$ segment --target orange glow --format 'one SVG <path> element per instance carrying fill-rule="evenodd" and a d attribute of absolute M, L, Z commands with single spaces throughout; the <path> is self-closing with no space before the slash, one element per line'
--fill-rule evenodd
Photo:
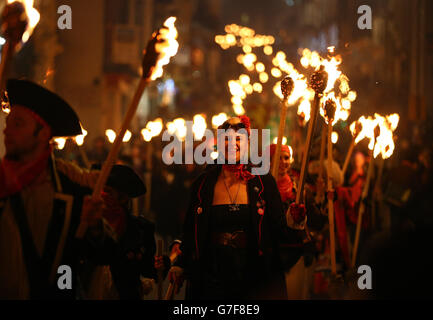
<path fill-rule="evenodd" d="M 23 4 L 25 9 L 28 20 L 28 24 L 26 29 L 22 37 L 22 41 L 23 43 L 27 42 L 30 37 L 32 34 L 34 29 L 37 25 L 38 24 L 40 19 L 40 15 L 38 11 L 33 7 L 34 3 L 34 0 L 8 0 L 7 3 L 10 4 L 14 2 L 19 2 Z"/>
<path fill-rule="evenodd" d="M 178 33 L 176 28 L 174 25 L 176 18 L 174 17 L 169 17 L 164 23 L 165 28 L 161 28 L 159 38 L 165 41 L 161 43 L 157 43 L 155 46 L 156 51 L 160 54 L 159 58 L 153 72 L 151 76 L 151 80 L 155 80 L 163 75 L 163 67 L 169 63 L 171 58 L 176 55 L 179 45 L 177 41 Z"/>

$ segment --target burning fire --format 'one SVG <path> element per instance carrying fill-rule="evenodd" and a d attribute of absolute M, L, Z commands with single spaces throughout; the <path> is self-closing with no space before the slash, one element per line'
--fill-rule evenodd
<path fill-rule="evenodd" d="M 22 37 L 22 41 L 23 43 L 27 42 L 33 32 L 34 28 L 36 27 L 39 22 L 40 18 L 40 15 L 38 11 L 33 7 L 34 3 L 34 0 L 7 0 L 7 4 L 10 4 L 16 2 L 22 3 L 25 9 L 28 21 L 27 27 Z"/>
<path fill-rule="evenodd" d="M 294 82 L 294 88 L 288 100 L 288 105 L 293 105 L 298 104 L 298 114 L 301 115 L 305 123 L 310 119 L 310 103 L 314 97 L 314 91 L 309 88 L 307 78 L 296 70 L 293 65 L 286 60 L 286 54 L 281 51 L 275 53 L 272 46 L 275 41 L 274 37 L 263 35 L 257 35 L 253 29 L 232 24 L 225 27 L 226 35 L 216 35 L 215 42 L 225 50 L 235 46 L 242 47 L 243 53 L 238 55 L 236 61 L 243 66 L 249 72 L 255 72 L 258 77 L 258 81 L 251 79 L 249 83 L 243 83 L 242 79 L 229 81 L 228 86 L 232 97 L 231 101 L 234 112 L 238 115 L 246 113 L 243 104 L 244 100 L 250 95 L 255 92 L 260 93 L 264 90 L 262 85 L 270 81 L 271 76 L 277 81 L 271 85 L 274 94 L 282 100 L 284 97 L 281 91 L 280 80 L 283 77 L 288 76 L 292 78 Z M 270 60 L 272 63 L 266 73 L 267 68 L 263 62 L 258 59 L 257 55 L 252 52 L 256 47 L 263 47 L 263 53 L 267 56 L 275 55 Z M 317 56 L 317 66 L 319 66 L 322 60 L 318 54 L 314 52 L 313 56 Z M 302 61 L 307 67 L 311 62 L 304 56 Z"/>
<path fill-rule="evenodd" d="M 66 142 L 67 139 L 62 137 L 58 137 L 60 138 L 55 138 L 54 140 L 56 144 L 56 148 L 59 150 L 63 150 L 65 146 Z"/>
<path fill-rule="evenodd" d="M 362 116 L 356 121 L 351 124 L 350 127 L 352 134 L 355 138 L 355 145 L 365 138 L 369 139 L 368 149 L 373 150 L 373 156 L 376 158 L 380 153 L 383 159 L 389 158 L 393 153 L 395 146 L 393 139 L 393 131 L 395 131 L 399 122 L 399 114 L 393 114 L 384 117 L 376 113 L 375 112 L 374 118 Z"/>
<path fill-rule="evenodd" d="M 186 136 L 187 132 L 186 122 L 185 119 L 181 118 L 176 118 L 178 119 L 173 120 L 173 123 L 175 131 L 174 132 L 177 137 L 180 141 L 183 141 Z"/>
<path fill-rule="evenodd" d="M 109 129 L 105 131 L 105 133 L 110 143 L 114 143 L 115 140 L 117 135 L 115 131 L 111 129 Z M 128 130 L 127 130 L 122 140 L 124 142 L 129 142 L 132 136 L 132 133 Z"/>
<path fill-rule="evenodd" d="M 10 108 L 10 104 L 8 96 L 7 91 L 4 91 L 4 95 L 1 99 L 1 109 L 5 114 L 9 114 L 11 110 Z"/>
<path fill-rule="evenodd" d="M 346 121 L 349 116 L 351 108 L 351 103 L 356 100 L 357 95 L 355 91 L 350 90 L 348 77 L 339 70 L 342 60 L 339 55 L 326 58 L 321 57 L 316 51 L 311 52 L 308 48 L 302 51 L 301 65 L 305 68 L 311 67 L 317 70 L 322 66 L 323 66 L 328 75 L 328 80 L 321 103 L 322 107 L 320 111 L 321 114 L 325 119 L 328 124 L 328 118 L 326 120 L 324 106 L 326 101 L 330 99 L 335 102 L 336 108 L 335 115 L 333 119 L 332 125 L 334 125 L 340 120 Z M 329 47 L 328 49 L 330 54 L 335 54 L 335 47 Z M 340 84 L 337 87 L 336 84 Z"/>
<path fill-rule="evenodd" d="M 143 138 L 146 142 L 150 142 L 152 138 L 157 136 L 162 132 L 163 126 L 163 120 L 160 118 L 158 118 L 153 121 L 149 121 L 144 129 L 141 130 L 141 135 L 142 133 Z"/>
<path fill-rule="evenodd" d="M 331 141 L 334 145 L 335 144 L 338 142 L 339 136 L 337 132 L 333 131 L 331 135 Z"/>
<path fill-rule="evenodd" d="M 286 145 L 287 143 L 287 137 L 283 136 L 282 141 L 282 145 Z M 275 137 L 273 141 L 273 144 L 277 144 L 278 140 L 278 137 Z"/>
<path fill-rule="evenodd" d="M 226 113 L 221 113 L 212 117 L 212 125 L 214 129 L 218 128 L 221 125 L 228 119 L 228 117 Z"/>
<path fill-rule="evenodd" d="M 152 134 L 150 130 L 146 128 L 145 128 L 141 130 L 141 133 L 143 138 L 146 142 L 150 142 L 152 138 Z"/>
<path fill-rule="evenodd" d="M 193 119 L 193 124 L 192 128 L 195 140 L 201 140 L 203 137 L 207 128 L 206 120 L 204 116 L 200 114 L 196 115 L 195 115 Z"/>
<path fill-rule="evenodd" d="M 88 133 L 81 125 L 82 133 L 82 134 L 75 137 L 74 139 L 76 143 L 78 146 L 82 146 L 84 143 L 85 137 L 86 137 Z"/>
<path fill-rule="evenodd" d="M 178 34 L 177 30 L 174 25 L 176 18 L 174 17 L 169 17 L 164 23 L 164 27 L 159 30 L 160 34 L 157 38 L 164 40 L 162 43 L 157 43 L 155 47 L 157 52 L 161 54 L 160 55 L 151 77 L 151 80 L 155 80 L 163 75 L 163 67 L 170 62 L 171 57 L 175 56 L 178 50 L 179 46 L 177 40 Z"/>
<path fill-rule="evenodd" d="M 376 143 L 374 149 L 373 154 L 375 158 L 381 153 L 383 159 L 389 158 L 393 153 L 395 146 L 393 138 L 393 132 L 397 128 L 399 121 L 399 114 L 394 114 L 384 117 L 383 117 L 376 113 L 375 116 L 378 125 L 380 129 L 379 135 L 376 139 Z"/>

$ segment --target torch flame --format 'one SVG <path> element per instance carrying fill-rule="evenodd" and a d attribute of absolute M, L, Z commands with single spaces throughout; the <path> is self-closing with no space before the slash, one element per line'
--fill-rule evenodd
<path fill-rule="evenodd" d="M 84 144 L 84 140 L 88 133 L 81 125 L 82 134 L 75 137 L 74 139 L 76 143 L 78 146 L 82 146 Z"/>
<path fill-rule="evenodd" d="M 339 136 L 337 132 L 333 131 L 331 135 L 331 141 L 334 145 L 335 144 L 338 142 Z"/>
<path fill-rule="evenodd" d="M 105 131 L 105 133 L 110 143 L 114 143 L 115 140 L 117 135 L 115 131 L 111 129 L 109 129 Z M 123 136 L 122 142 L 129 142 L 132 136 L 132 134 L 128 129 L 125 133 L 124 138 Z"/>
<path fill-rule="evenodd" d="M 146 128 L 145 128 L 141 130 L 141 133 L 143 138 L 146 142 L 150 142 L 152 138 L 152 134 L 150 130 Z"/>
<path fill-rule="evenodd" d="M 264 64 L 258 60 L 257 56 L 252 51 L 257 47 L 263 47 L 264 54 L 269 56 L 274 53 L 272 46 L 275 41 L 275 37 L 256 34 L 253 29 L 240 26 L 235 24 L 225 26 L 226 35 L 217 35 L 214 40 L 224 50 L 236 46 L 242 48 L 244 52 L 237 56 L 236 61 L 243 66 L 248 72 L 257 72 L 258 80 L 263 84 L 267 83 L 270 79 L 270 76 L 277 78 L 288 76 L 293 79 L 293 90 L 287 101 L 288 105 L 293 105 L 298 104 L 298 114 L 303 116 L 306 122 L 310 119 L 310 105 L 314 98 L 315 92 L 309 86 L 308 80 L 306 76 L 296 70 L 293 64 L 287 61 L 287 55 L 282 51 L 277 51 L 271 59 L 272 65 L 269 69 L 269 73 L 265 72 L 266 68 Z M 347 78 L 338 68 L 342 61 L 341 57 L 337 55 L 334 56 L 335 47 L 328 47 L 333 57 L 323 58 L 316 52 L 305 48 L 302 52 L 301 63 L 305 68 L 311 67 L 316 69 L 323 66 L 328 75 L 328 82 L 324 93 L 328 94 L 334 91 L 334 86 L 337 80 L 340 80 L 340 89 L 342 96 L 335 94 L 334 98 L 339 100 L 340 109 L 339 107 L 338 119 L 347 119 L 351 104 L 356 98 L 356 92 L 350 90 Z M 245 112 L 243 103 L 247 96 L 255 92 L 259 93 L 263 91 L 263 85 L 261 87 L 253 77 L 248 79 L 244 74 L 238 80 L 229 80 L 228 85 L 232 98 L 231 100 L 234 112 L 239 115 Z M 284 99 L 280 86 L 280 81 L 276 81 L 272 86 L 274 94 L 281 99 Z"/>
<path fill-rule="evenodd" d="M 324 96 L 321 101 L 321 115 L 325 117 L 324 107 L 327 100 L 331 99 L 336 104 L 336 110 L 332 125 L 334 125 L 340 120 L 347 120 L 349 116 L 351 108 L 351 103 L 356 100 L 357 96 L 356 92 L 350 90 L 348 77 L 342 73 L 342 72 L 339 68 L 342 62 L 342 58 L 338 55 L 326 58 L 322 58 L 316 51 L 311 52 L 309 49 L 304 49 L 302 52 L 301 64 L 306 68 L 311 66 L 317 70 L 322 66 L 328 75 L 327 85 L 324 91 Z M 335 54 L 335 47 L 329 47 L 328 49 L 330 53 Z M 338 79 L 339 85 L 338 87 L 339 91 L 338 93 L 336 85 Z M 325 118 L 327 124 L 330 120 Z"/>
<path fill-rule="evenodd" d="M 298 108 L 297 114 L 303 119 L 303 125 L 304 125 L 309 121 L 310 117 L 311 109 L 311 105 L 310 101 L 306 100 L 302 100 Z"/>
<path fill-rule="evenodd" d="M 350 125 L 350 129 L 355 138 L 355 145 L 365 138 L 369 139 L 368 149 L 373 150 L 373 156 L 376 158 L 380 153 L 383 159 L 389 158 L 393 153 L 395 146 L 393 139 L 393 132 L 397 128 L 399 120 L 399 114 L 394 114 L 384 117 L 376 113 L 374 118 L 370 117 L 366 118 L 364 115 Z M 376 127 L 378 127 L 380 132 L 378 136 L 376 136 L 375 131 Z"/>
<path fill-rule="evenodd" d="M 213 128 L 217 128 L 225 122 L 228 118 L 227 114 L 225 113 L 221 113 L 212 117 L 212 124 Z"/>
<path fill-rule="evenodd" d="M 195 139 L 199 141 L 203 138 L 204 135 L 207 128 L 206 120 L 204 116 L 200 114 L 193 116 L 193 124 L 192 128 L 194 136 Z"/>
<path fill-rule="evenodd" d="M 142 133 L 143 137 L 146 135 L 150 134 L 151 138 L 158 136 L 162 131 L 163 127 L 163 120 L 160 118 L 158 118 L 153 121 L 149 121 L 147 124 L 145 129 L 143 129 L 141 133 Z M 145 132 L 143 135 L 143 131 Z M 145 139 L 147 142 L 146 138 Z"/>
<path fill-rule="evenodd" d="M 106 135 L 110 143 L 114 143 L 114 141 L 116 137 L 116 134 L 113 129 L 109 129 L 105 131 L 105 135 Z"/>
<path fill-rule="evenodd" d="M 59 138 L 55 138 L 54 140 L 56 144 L 56 148 L 59 150 L 63 150 L 65 146 L 66 142 L 67 139 L 62 137 L 57 137 Z"/>
<path fill-rule="evenodd" d="M 23 43 L 27 42 L 30 37 L 32 34 L 34 29 L 37 25 L 38 24 L 40 19 L 40 15 L 38 11 L 33 7 L 34 3 L 34 0 L 7 0 L 7 3 L 10 4 L 16 2 L 22 3 L 25 9 L 28 20 L 28 24 L 26 29 L 22 37 L 22 41 Z"/>
<path fill-rule="evenodd" d="M 384 117 L 376 113 L 375 116 L 377 122 L 380 128 L 380 134 L 376 139 L 376 143 L 374 149 L 373 156 L 376 158 L 380 153 L 382 157 L 384 159 L 389 158 L 393 153 L 395 146 L 393 138 L 393 131 L 397 128 L 399 120 L 399 114 L 394 114 Z"/>
<path fill-rule="evenodd" d="M 163 67 L 170 62 L 171 57 L 175 56 L 178 50 L 179 46 L 177 40 L 178 34 L 177 30 L 174 25 L 176 18 L 174 17 L 169 17 L 164 23 L 164 28 L 160 29 L 160 33 L 159 37 L 165 41 L 162 42 L 155 45 L 156 50 L 160 55 L 151 77 L 151 80 L 155 80 L 163 75 Z"/>

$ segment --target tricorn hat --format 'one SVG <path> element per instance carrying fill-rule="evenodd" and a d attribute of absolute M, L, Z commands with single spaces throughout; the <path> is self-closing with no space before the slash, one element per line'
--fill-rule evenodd
<path fill-rule="evenodd" d="M 135 198 L 141 196 L 145 194 L 147 190 L 144 183 L 135 170 L 128 166 L 124 165 L 113 165 L 107 181 L 106 185 L 126 194 L 131 198 Z M 93 164 L 91 169 L 97 170 L 101 170 L 101 164 Z"/>
<path fill-rule="evenodd" d="M 6 88 L 9 101 L 11 108 L 15 105 L 21 105 L 31 110 L 39 116 L 50 126 L 53 137 L 63 137 L 76 136 L 82 134 L 79 118 L 75 112 L 67 102 L 63 100 L 60 96 L 37 84 L 27 80 L 10 79 L 7 82 Z"/>

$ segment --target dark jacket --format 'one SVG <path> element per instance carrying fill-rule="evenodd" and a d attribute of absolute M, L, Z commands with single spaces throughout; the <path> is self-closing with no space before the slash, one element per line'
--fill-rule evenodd
<path fill-rule="evenodd" d="M 112 238 L 106 237 L 103 232 L 98 238 L 92 238 L 87 235 L 82 239 L 75 238 L 75 234 L 80 222 L 83 198 L 91 193 L 91 189 L 79 185 L 73 182 L 65 175 L 57 171 L 53 161 L 50 162 L 52 177 L 56 194 L 53 201 L 53 209 L 46 236 L 44 251 L 41 258 L 37 252 L 29 229 L 20 194 L 16 194 L 7 199 L 0 199 L 0 217 L 7 201 L 10 200 L 20 233 L 24 258 L 28 275 L 31 299 L 77 299 L 78 286 L 77 275 L 80 262 L 86 259 L 94 259 L 91 253 L 98 251 L 107 244 L 111 247 L 113 242 Z M 59 290 L 57 280 L 61 275 L 57 274 L 57 268 L 61 265 L 66 265 L 70 267 L 72 272 L 72 289 Z"/>
<path fill-rule="evenodd" d="M 269 299 L 285 299 L 285 283 L 278 249 L 280 242 L 291 243 L 299 241 L 297 233 L 287 227 L 280 195 L 275 181 L 271 174 L 261 176 L 255 176 L 247 182 L 247 190 L 251 215 L 251 228 L 253 236 L 249 246 L 254 255 L 251 264 L 255 278 L 251 281 L 257 281 L 257 291 L 253 296 L 257 298 Z M 192 186 L 191 191 L 190 205 L 186 215 L 182 248 L 182 256 L 179 260 L 179 265 L 185 268 L 186 275 L 189 282 L 187 298 L 198 299 L 200 292 L 200 278 L 203 273 L 203 264 L 209 243 L 208 235 L 212 232 L 208 214 L 213 201 L 214 188 L 222 167 L 218 165 L 213 165 L 199 176 Z M 264 215 L 259 214 L 259 207 L 264 204 Z"/>
<path fill-rule="evenodd" d="M 154 235 L 154 224 L 147 220 L 141 217 L 136 217 L 129 214 L 127 222 L 126 230 L 120 238 L 118 242 L 113 256 L 110 265 L 114 283 L 117 289 L 120 299 L 140 299 L 141 295 L 140 291 L 141 287 L 140 277 L 157 279 L 156 269 L 154 267 L 154 256 L 156 252 L 156 247 Z"/>

